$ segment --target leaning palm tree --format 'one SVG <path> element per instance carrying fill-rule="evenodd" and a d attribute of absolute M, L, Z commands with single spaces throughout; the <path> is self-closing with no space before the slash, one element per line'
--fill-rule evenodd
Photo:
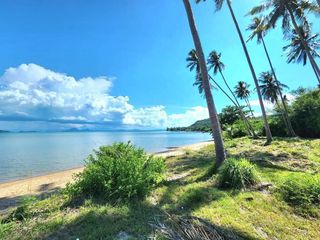
<path fill-rule="evenodd" d="M 249 99 L 251 93 L 249 89 L 250 86 L 251 85 L 243 81 L 239 81 L 235 87 L 235 92 L 234 92 L 238 98 L 245 101 L 247 106 L 249 109 L 251 113 L 252 117 L 254 116 L 253 111 L 250 104 Z"/>
<path fill-rule="evenodd" d="M 207 62 L 209 66 L 209 70 L 213 69 L 214 76 L 215 75 L 219 72 L 225 84 L 232 96 L 235 103 L 235 107 L 238 109 L 242 119 L 244 122 L 244 123 L 248 130 L 249 134 L 255 137 L 255 133 L 250 123 L 243 112 L 241 107 L 235 95 L 231 89 L 228 83 L 225 78 L 224 73 L 223 75 L 223 70 L 225 67 L 224 63 L 221 60 L 221 53 L 219 53 L 216 51 L 212 51 L 209 55 Z"/>
<path fill-rule="evenodd" d="M 303 24 L 307 24 L 305 13 L 310 11 L 314 12 L 319 13 L 319 8 L 313 3 L 307 0 L 266 0 L 263 4 L 253 8 L 249 13 L 253 15 L 261 13 L 265 11 L 269 11 L 266 17 L 267 20 L 266 23 L 267 28 L 275 28 L 277 22 L 282 18 L 282 28 L 285 35 L 291 31 L 291 22 L 292 24 L 297 35 L 298 35 L 305 52 L 311 63 L 317 75 L 320 76 L 320 70 L 312 55 L 299 26 L 298 21 L 299 21 Z"/>
<path fill-rule="evenodd" d="M 196 26 L 191 6 L 189 0 L 183 0 L 183 1 L 188 19 L 190 29 L 193 39 L 196 51 L 199 61 L 199 65 L 203 87 L 204 91 L 210 118 L 213 135 L 215 143 L 216 163 L 217 168 L 222 164 L 226 157 L 223 140 L 222 137 L 222 133 L 220 124 L 214 101 L 211 91 L 207 68 L 205 59 L 201 43 Z"/>
<path fill-rule="evenodd" d="M 265 20 L 261 18 L 257 17 L 255 17 L 250 24 L 247 29 L 251 31 L 251 35 L 249 37 L 247 41 L 252 40 L 256 38 L 258 44 L 262 43 L 264 50 L 266 55 L 273 75 L 275 80 L 275 83 L 280 83 L 275 72 L 271 59 L 264 40 L 264 37 L 266 33 L 266 25 L 264 24 Z M 278 93 L 281 99 L 281 100 L 283 107 L 283 113 L 286 123 L 288 127 L 288 131 L 290 136 L 296 136 L 296 135 L 293 129 L 291 122 L 289 118 L 287 106 L 286 106 L 280 86 L 277 88 L 279 92 Z"/>
<path fill-rule="evenodd" d="M 282 92 L 283 88 L 289 88 L 286 85 L 281 83 L 275 79 L 272 73 L 268 72 L 262 72 L 259 79 L 261 91 L 263 96 L 265 100 L 267 100 L 276 105 L 278 109 L 281 109 L 279 102 L 279 92 Z M 283 112 L 281 111 L 282 118 L 289 132 L 289 129 L 288 123 L 285 116 Z"/>
<path fill-rule="evenodd" d="M 257 77 L 249 54 L 243 37 L 238 23 L 236 18 L 231 4 L 231 0 L 215 0 L 215 2 L 216 10 L 220 10 L 222 7 L 224 2 L 226 1 L 229 10 L 234 23 L 238 33 L 244 52 L 253 78 L 257 92 L 258 97 L 261 110 L 263 119 L 264 119 L 264 124 L 267 140 L 267 144 L 271 143 L 272 141 L 272 136 L 267 119 L 267 117 L 259 85 Z M 197 3 L 207 0 L 196 0 L 196 4 Z"/>
<path fill-rule="evenodd" d="M 302 33 L 304 41 L 306 44 L 308 49 L 307 50 L 305 49 L 299 36 L 295 30 L 292 30 L 292 32 L 288 37 L 289 40 L 290 38 L 290 44 L 286 45 L 283 49 L 287 51 L 287 62 L 289 63 L 293 62 L 294 63 L 298 63 L 302 62 L 304 66 L 305 65 L 306 65 L 308 57 L 307 52 L 307 51 L 311 53 L 311 54 L 314 58 L 319 57 L 320 57 L 320 54 L 316 51 L 320 49 L 320 45 L 319 34 L 312 34 L 309 26 L 303 26 L 302 24 L 299 28 L 300 33 Z M 316 66 L 314 66 L 311 61 L 311 66 L 312 66 L 319 83 L 320 85 L 320 75 L 317 74 L 316 70 Z"/>

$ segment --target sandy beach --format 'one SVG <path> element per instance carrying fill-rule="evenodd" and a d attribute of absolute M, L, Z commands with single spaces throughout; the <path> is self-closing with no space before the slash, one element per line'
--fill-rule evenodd
<path fill-rule="evenodd" d="M 83 167 L 72 169 L 49 174 L 40 176 L 32 177 L 25 179 L 3 183 L 0 184 L 0 213 L 7 210 L 8 208 L 13 207 L 17 205 L 20 199 L 26 196 L 38 196 L 40 197 L 58 190 L 64 187 L 68 182 L 72 181 L 72 177 L 73 175 L 82 171 Z M 196 150 L 200 149 L 205 146 L 213 144 L 213 141 L 208 141 L 206 142 L 202 142 L 175 148 L 171 148 L 168 150 L 163 152 L 155 153 L 155 155 L 164 157 L 177 156 L 182 155 L 188 150 Z"/>

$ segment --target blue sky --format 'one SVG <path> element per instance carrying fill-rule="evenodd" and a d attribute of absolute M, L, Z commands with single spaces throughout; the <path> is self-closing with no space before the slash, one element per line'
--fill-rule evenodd
<path fill-rule="evenodd" d="M 193 86 L 194 74 L 187 69 L 185 59 L 193 44 L 182 0 L 164 0 L 160 1 L 140 0 L 135 1 L 129 0 L 90 0 L 46 1 L 24 0 L 11 1 L 3 0 L 0 4 L 0 49 L 0 129 L 16 130 L 59 129 L 74 127 L 93 128 L 134 127 L 161 128 L 168 126 L 187 125 L 198 119 L 206 117 L 205 101 Z M 198 28 L 206 55 L 214 49 L 222 53 L 222 59 L 226 66 L 225 75 L 231 86 L 241 80 L 253 83 L 236 31 L 226 5 L 220 12 L 214 13 L 213 0 L 198 5 L 192 4 Z M 282 48 L 285 44 L 280 30 L 276 29 L 265 38 L 280 80 L 294 90 L 297 86 L 316 87 L 317 81 L 310 67 L 294 64 L 286 64 L 285 58 Z M 250 19 L 244 16 L 250 8 L 260 2 L 255 0 L 234 1 L 233 7 L 245 37 L 249 34 L 245 29 Z M 261 45 L 251 42 L 248 46 L 257 74 L 269 68 Z M 214 91 L 214 96 L 218 110 L 231 103 L 219 92 Z M 251 98 L 254 106 L 257 98 L 254 93 Z M 319 25 L 314 25 L 313 29 L 319 29 Z M 221 77 L 217 76 L 217 80 L 221 82 Z"/>

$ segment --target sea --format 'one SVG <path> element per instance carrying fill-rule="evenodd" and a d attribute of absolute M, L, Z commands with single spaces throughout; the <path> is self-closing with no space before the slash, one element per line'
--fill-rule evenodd
<path fill-rule="evenodd" d="M 115 142 L 130 142 L 139 147 L 144 148 L 147 153 L 154 153 L 164 151 L 172 148 L 213 139 L 209 133 L 191 132 L 180 132 L 162 131 L 158 131 L 121 131 L 99 132 L 39 132 L 17 133 L 0 133 L 0 182 L 5 182 L 27 178 L 79 167 L 83 166 L 88 155 L 101 146 L 105 145 L 109 145 Z"/>

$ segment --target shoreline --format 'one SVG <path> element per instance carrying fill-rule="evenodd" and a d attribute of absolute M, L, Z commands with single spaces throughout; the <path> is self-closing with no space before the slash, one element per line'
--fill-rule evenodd
<path fill-rule="evenodd" d="M 18 180 L 9 181 L 0 183 L 0 213 L 7 210 L 12 207 L 16 206 L 21 198 L 28 196 L 36 196 L 40 197 L 54 192 L 60 189 L 64 188 L 67 183 L 72 181 L 73 175 L 81 172 L 85 167 L 77 167 L 74 168 L 42 175 L 37 176 L 33 176 Z M 182 146 L 178 147 L 170 147 L 168 150 L 154 153 L 150 153 L 165 158 L 182 155 L 188 150 L 198 150 L 205 146 L 213 144 L 215 142 L 212 140 Z"/>

